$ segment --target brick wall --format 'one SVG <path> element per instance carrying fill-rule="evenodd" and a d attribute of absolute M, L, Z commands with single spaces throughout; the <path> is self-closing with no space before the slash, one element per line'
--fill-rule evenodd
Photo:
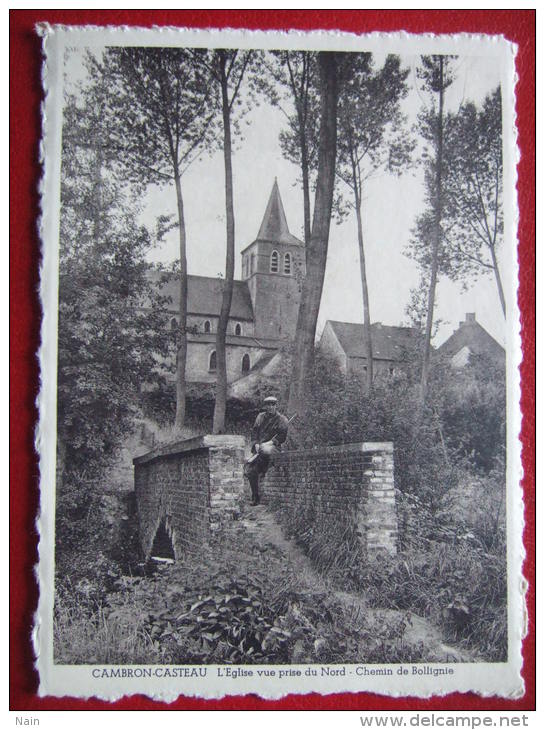
<path fill-rule="evenodd" d="M 172 543 L 176 559 L 197 549 L 207 541 L 213 532 L 232 521 L 239 513 L 244 488 L 242 470 L 244 455 L 244 438 L 237 436 L 204 436 L 160 447 L 133 459 L 136 497 L 138 514 L 140 544 L 145 557 L 149 558 L 155 536 L 160 525 L 164 525 Z"/>
<path fill-rule="evenodd" d="M 262 501 L 277 510 L 281 521 L 292 522 L 299 515 L 308 514 L 319 528 L 330 526 L 335 529 L 350 524 L 357 530 L 366 554 L 382 550 L 395 555 L 397 547 L 397 522 L 394 485 L 393 448 L 392 443 L 357 443 L 306 451 L 285 452 L 276 457 L 274 465 L 267 474 L 261 486 Z"/>
<path fill-rule="evenodd" d="M 354 525 L 367 555 L 382 550 L 395 555 L 397 543 L 397 525 L 393 465 L 393 448 L 391 443 L 358 443 L 306 451 L 285 452 L 275 457 L 275 461 L 261 485 L 262 501 L 277 509 L 281 522 L 293 521 L 294 516 L 307 513 L 318 527 Z M 206 543 L 214 532 L 231 524 L 240 514 L 245 488 L 242 470 L 244 458 L 244 439 L 240 436 L 204 436 L 157 448 L 134 459 L 136 500 L 138 513 L 140 546 L 148 559 L 157 531 L 162 523 L 171 539 L 175 557 L 179 559 Z"/>

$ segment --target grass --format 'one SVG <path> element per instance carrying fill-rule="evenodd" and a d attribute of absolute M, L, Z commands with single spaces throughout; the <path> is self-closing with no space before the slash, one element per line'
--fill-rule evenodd
<path fill-rule="evenodd" d="M 132 610 L 115 614 L 106 605 L 97 605 L 92 609 L 78 596 L 61 596 L 57 593 L 55 605 L 54 622 L 54 636 L 55 662 L 63 664 L 87 664 L 102 663 L 106 664 L 147 663 L 156 663 L 161 661 L 161 653 L 146 627 L 142 617 Z"/>
<path fill-rule="evenodd" d="M 384 623 L 379 629 L 369 621 L 365 611 L 342 602 L 314 572 L 296 567 L 286 559 L 286 555 L 271 545 L 262 546 L 251 535 L 243 534 L 235 541 L 222 538 L 187 563 L 159 569 L 153 576 L 144 577 L 121 576 L 112 592 L 89 599 L 89 593 L 59 589 L 55 609 L 55 662 L 60 663 L 86 663 L 263 664 L 421 661 L 425 654 L 425 647 L 406 645 L 403 640 L 403 618 Z"/>
<path fill-rule="evenodd" d="M 491 530 L 490 515 L 498 512 L 490 507 L 496 504 L 501 487 L 486 480 L 477 485 L 472 503 L 459 510 L 451 494 L 447 495 L 448 508 L 432 515 L 419 500 L 399 495 L 398 507 L 405 512 L 401 547 L 396 557 L 378 555 L 372 559 L 363 554 L 353 522 L 346 518 L 342 523 L 318 524 L 314 512 L 299 509 L 288 515 L 284 512 L 278 515 L 288 536 L 293 537 L 313 562 L 318 572 L 338 587 L 362 592 L 372 610 L 381 608 L 409 611 L 430 619 L 440 628 L 446 639 L 482 660 L 498 662 L 507 661 L 507 596 L 504 522 L 496 521 L 495 529 Z"/>

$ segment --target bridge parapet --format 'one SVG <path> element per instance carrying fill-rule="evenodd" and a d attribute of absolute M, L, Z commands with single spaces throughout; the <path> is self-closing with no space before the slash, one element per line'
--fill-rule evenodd
<path fill-rule="evenodd" d="M 319 527 L 337 529 L 351 526 L 355 528 L 364 551 L 368 555 L 381 551 L 395 555 L 397 550 L 397 539 L 398 527 L 395 500 L 393 446 L 392 442 L 365 442 L 323 447 L 310 450 L 287 451 L 276 457 L 274 468 L 269 471 L 262 485 L 262 501 L 274 508 L 282 522 L 290 526 L 306 520 Z"/>
<path fill-rule="evenodd" d="M 133 459 L 135 488 L 139 523 L 139 534 L 142 550 L 146 558 L 150 557 L 156 537 L 161 527 L 168 534 L 176 560 L 199 548 L 211 537 L 212 533 L 239 516 L 244 492 L 243 467 L 245 442 L 243 437 L 231 435 L 207 435 L 160 446 L 147 453 Z"/>
<path fill-rule="evenodd" d="M 392 443 L 367 442 L 324 447 L 309 450 L 287 451 L 277 455 L 260 488 L 263 503 L 273 507 L 281 522 L 290 527 L 303 518 L 319 527 L 341 528 L 354 527 L 366 555 L 381 551 L 394 555 L 397 549 L 398 528 L 395 499 L 393 449 Z M 151 556 L 157 536 L 168 537 L 174 558 L 178 559 L 205 544 L 215 531 L 230 526 L 240 515 L 244 499 L 248 500 L 249 491 L 243 477 L 245 442 L 242 436 L 227 435 L 223 436 L 206 435 L 161 446 L 133 459 L 140 542 L 145 558 Z"/>

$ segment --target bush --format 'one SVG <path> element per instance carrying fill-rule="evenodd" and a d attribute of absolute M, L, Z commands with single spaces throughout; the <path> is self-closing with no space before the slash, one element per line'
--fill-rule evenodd
<path fill-rule="evenodd" d="M 141 555 L 137 535 L 136 507 L 133 492 L 115 493 L 105 491 L 104 483 L 98 482 L 81 472 L 74 472 L 66 479 L 57 493 L 55 535 L 55 555 L 56 583 L 61 586 L 76 585 L 82 581 L 93 588 L 91 592 L 99 594 L 111 586 L 112 582 L 124 571 L 131 570 Z"/>
<path fill-rule="evenodd" d="M 507 647 L 505 526 L 501 521 L 492 530 L 488 502 L 484 500 L 479 509 L 471 508 L 471 523 L 462 512 L 453 510 L 453 496 L 450 492 L 434 512 L 418 497 L 397 492 L 400 533 L 399 553 L 395 558 L 380 553 L 372 558 L 364 554 L 354 524 L 348 517 L 337 523 L 317 524 L 312 506 L 278 516 L 286 531 L 309 556 L 320 573 L 338 587 L 363 593 L 370 607 L 409 611 L 430 618 L 444 629 L 447 639 L 458 643 L 487 661 L 505 661 Z M 493 492 L 490 480 L 483 480 L 488 496 Z"/>
<path fill-rule="evenodd" d="M 146 628 L 144 621 L 145 617 L 132 610 L 115 614 L 102 602 L 103 598 L 95 594 L 89 584 L 80 580 L 75 586 L 67 582 L 62 586 L 56 586 L 54 614 L 54 662 L 66 664 L 95 664 L 158 663 L 162 657 Z"/>

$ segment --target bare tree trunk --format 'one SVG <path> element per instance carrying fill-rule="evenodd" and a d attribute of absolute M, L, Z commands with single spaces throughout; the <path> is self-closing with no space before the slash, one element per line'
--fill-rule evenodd
<path fill-rule="evenodd" d="M 436 174 L 436 180 L 434 222 L 431 269 L 430 284 L 429 288 L 424 346 L 421 378 L 420 401 L 423 406 L 427 396 L 429 371 L 431 352 L 431 340 L 438 269 L 439 250 L 441 241 L 442 193 L 443 137 L 443 111 L 444 105 L 443 58 L 440 58 L 439 110 L 437 122 Z"/>
<path fill-rule="evenodd" d="M 363 232 L 361 210 L 361 193 L 357 193 L 358 187 L 358 183 L 354 175 L 356 211 L 358 234 L 359 255 L 360 263 L 360 270 L 362 289 L 364 326 L 364 342 L 367 364 L 365 383 L 367 393 L 371 393 L 373 382 L 373 354 L 370 311 L 369 296 L 367 280 L 363 236 Z"/>
<path fill-rule="evenodd" d="M 494 272 L 496 282 L 501 305 L 504 318 L 506 317 L 506 306 L 503 288 L 496 256 L 494 247 L 491 245 L 490 250 Z"/>
<path fill-rule="evenodd" d="M 179 223 L 180 271 L 180 288 L 179 321 L 176 366 L 176 405 L 175 428 L 181 430 L 185 422 L 186 402 L 186 381 L 185 374 L 187 354 L 187 270 L 186 247 L 186 235 L 183 200 L 179 170 L 175 168 L 175 183 Z"/>
<path fill-rule="evenodd" d="M 290 62 L 290 51 L 287 54 L 287 63 L 290 76 L 291 89 L 293 94 L 294 102 L 298 120 L 299 131 L 299 145 L 301 157 L 301 165 L 303 192 L 304 222 L 304 242 L 307 247 L 310 241 L 311 231 L 310 194 L 308 147 L 306 123 L 308 112 L 308 88 L 310 72 L 310 52 L 303 52 L 303 66 L 301 88 L 299 90 L 292 72 Z"/>
<path fill-rule="evenodd" d="M 309 245 L 311 234 L 310 192 L 309 173 L 308 152 L 306 139 L 304 130 L 302 131 L 300 144 L 301 148 L 301 164 L 303 189 L 304 217 L 304 234 L 305 246 L 308 247 Z"/>
<path fill-rule="evenodd" d="M 338 87 L 336 54 L 320 52 L 318 57 L 319 61 L 321 89 L 321 114 L 317 182 L 311 237 L 307 249 L 307 272 L 303 285 L 296 330 L 290 387 L 289 404 L 289 413 L 302 413 L 304 409 L 307 380 L 313 364 L 315 334 L 325 272 L 335 177 Z"/>
<path fill-rule="evenodd" d="M 225 429 L 225 423 L 227 392 L 226 343 L 226 334 L 233 293 L 234 267 L 235 226 L 233 202 L 232 153 L 230 117 L 230 107 L 228 97 L 228 82 L 225 69 L 226 59 L 224 51 L 218 51 L 219 57 L 222 98 L 222 107 L 224 134 L 224 156 L 225 178 L 226 208 L 226 272 L 223 290 L 222 302 L 216 338 L 217 373 L 216 394 L 213 421 L 213 434 L 222 433 Z"/>

